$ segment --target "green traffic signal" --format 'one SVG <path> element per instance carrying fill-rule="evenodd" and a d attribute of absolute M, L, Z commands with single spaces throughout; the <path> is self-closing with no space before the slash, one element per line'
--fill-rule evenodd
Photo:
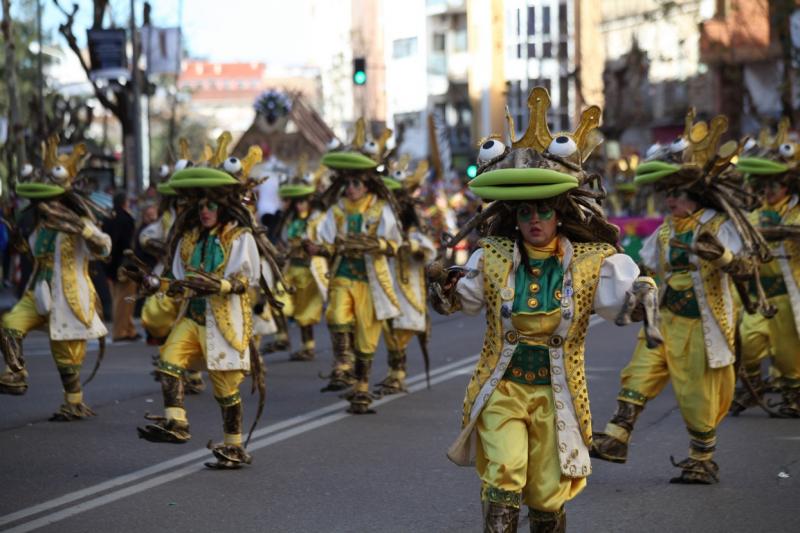
<path fill-rule="evenodd" d="M 353 76 L 353 80 L 356 85 L 364 85 L 366 82 L 367 76 L 365 72 L 363 71 L 356 71 Z"/>

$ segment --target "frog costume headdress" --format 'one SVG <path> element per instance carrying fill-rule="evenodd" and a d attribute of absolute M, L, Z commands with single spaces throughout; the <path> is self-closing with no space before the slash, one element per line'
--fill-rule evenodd
<path fill-rule="evenodd" d="M 307 199 L 317 191 L 320 182 L 326 171 L 325 167 L 321 165 L 313 172 L 309 172 L 308 159 L 307 154 L 303 154 L 298 161 L 292 176 L 281 180 L 278 191 L 279 196 L 283 199 Z"/>
<path fill-rule="evenodd" d="M 776 180 L 790 186 L 796 190 L 798 185 L 797 180 L 800 175 L 800 144 L 789 139 L 790 120 L 785 116 L 780 122 L 776 134 L 772 137 L 768 128 L 761 129 L 757 139 L 746 139 L 741 156 L 736 164 L 736 169 L 747 176 L 752 180 Z"/>
<path fill-rule="evenodd" d="M 50 136 L 43 145 L 43 165 L 41 169 L 35 169 L 30 164 L 23 167 L 20 178 L 27 181 L 20 181 L 16 187 L 16 192 L 19 196 L 32 199 L 47 199 L 59 196 L 70 190 L 83 164 L 87 149 L 84 143 L 77 144 L 70 153 L 58 154 L 59 135 L 55 134 Z"/>
<path fill-rule="evenodd" d="M 417 212 L 417 208 L 419 201 L 415 198 L 414 194 L 423 183 L 429 172 L 429 165 L 427 160 L 420 161 L 412 172 L 410 168 L 411 157 L 407 154 L 402 156 L 397 160 L 393 160 L 388 163 L 388 176 L 384 176 L 383 180 L 386 186 L 396 197 L 400 210 L 400 221 L 406 229 L 413 227 L 420 229 L 427 227 L 422 218 Z"/>
<path fill-rule="evenodd" d="M 35 168 L 29 164 L 24 165 L 18 182 L 14 190 L 18 196 L 32 200 L 55 202 L 81 216 L 87 217 L 95 223 L 99 216 L 107 216 L 111 213 L 97 204 L 75 186 L 78 180 L 78 175 L 84 163 L 87 152 L 87 146 L 83 143 L 76 144 L 71 151 L 59 154 L 59 138 L 58 134 L 52 134 L 42 146 L 43 159 L 41 168 Z"/>
<path fill-rule="evenodd" d="M 328 188 L 322 195 L 322 203 L 327 207 L 333 204 L 341 195 L 346 185 L 348 179 L 357 176 L 364 180 L 369 189 L 390 204 L 396 214 L 400 210 L 395 199 L 381 178 L 380 174 L 385 172 L 387 161 L 391 151 L 387 147 L 387 143 L 392 134 L 392 129 L 385 128 L 377 139 L 372 139 L 368 137 L 365 118 L 361 117 L 356 121 L 354 137 L 348 145 L 343 145 L 335 141 L 330 150 L 322 157 L 321 164 L 331 169 L 335 173 Z"/>
<path fill-rule="evenodd" d="M 581 115 L 579 124 L 573 132 L 551 133 L 547 123 L 547 112 L 550 106 L 550 96 L 545 88 L 537 87 L 532 90 L 528 99 L 530 118 L 527 130 L 520 139 L 515 139 L 513 119 L 507 115 L 511 145 L 505 145 L 496 135 L 481 142 L 478 158 L 478 176 L 469 183 L 470 190 L 480 197 L 491 202 L 454 237 L 446 236 L 443 240 L 447 247 L 453 246 L 475 228 L 482 228 L 486 234 L 513 234 L 515 222 L 514 209 L 516 203 L 528 201 L 547 201 L 555 208 L 562 223 L 562 233 L 575 242 L 605 242 L 616 245 L 619 239 L 619 229 L 607 221 L 599 202 L 605 194 L 589 190 L 588 184 L 596 178 L 581 167 L 601 139 L 596 129 L 600 124 L 601 110 L 597 105 L 587 108 Z"/>

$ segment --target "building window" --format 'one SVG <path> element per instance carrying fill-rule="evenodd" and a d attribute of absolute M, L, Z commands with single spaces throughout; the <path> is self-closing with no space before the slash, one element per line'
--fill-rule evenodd
<path fill-rule="evenodd" d="M 568 57 L 568 45 L 566 41 L 561 41 L 558 45 L 558 58 L 562 60 L 566 60 Z"/>
<path fill-rule="evenodd" d="M 552 56 L 552 43 L 548 41 L 542 43 L 542 57 L 547 58 L 551 58 Z"/>
<path fill-rule="evenodd" d="M 565 76 L 561 76 L 559 80 L 559 90 L 560 94 L 559 99 L 559 106 L 562 110 L 566 110 L 569 105 L 569 78 Z"/>
<path fill-rule="evenodd" d="M 527 46 L 527 51 L 529 59 L 530 58 L 536 57 L 536 51 L 535 44 L 530 42 Z"/>
<path fill-rule="evenodd" d="M 527 12 L 528 15 L 527 20 L 527 36 L 535 36 L 535 6 L 529 6 Z"/>
<path fill-rule="evenodd" d="M 542 6 L 542 32 L 545 36 L 550 34 L 550 6 Z"/>
<path fill-rule="evenodd" d="M 518 8 L 516 11 L 516 35 L 519 36 L 521 35 L 521 10 Z"/>
<path fill-rule="evenodd" d="M 567 7 L 566 3 L 558 3 L 558 12 L 559 32 L 562 36 L 567 35 L 568 31 L 567 26 Z"/>
<path fill-rule="evenodd" d="M 466 28 L 462 28 L 453 32 L 453 48 L 454 52 L 466 52 L 468 47 L 467 32 Z"/>
<path fill-rule="evenodd" d="M 522 44 L 517 44 L 516 47 L 516 56 L 517 58 L 521 58 L 523 57 L 522 52 Z"/>
<path fill-rule="evenodd" d="M 393 40 L 393 58 L 398 59 L 409 57 L 415 55 L 417 51 L 417 38 L 415 37 L 399 39 Z"/>
<path fill-rule="evenodd" d="M 446 49 L 446 38 L 445 34 L 441 33 L 433 33 L 433 43 L 432 45 L 433 51 L 440 52 L 444 52 Z"/>

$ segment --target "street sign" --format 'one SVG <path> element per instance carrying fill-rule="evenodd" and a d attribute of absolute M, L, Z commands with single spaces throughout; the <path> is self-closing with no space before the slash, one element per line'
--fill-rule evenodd
<path fill-rule="evenodd" d="M 124 29 L 88 29 L 87 36 L 91 66 L 90 77 L 93 81 L 99 79 L 130 79 L 126 50 L 126 33 Z"/>

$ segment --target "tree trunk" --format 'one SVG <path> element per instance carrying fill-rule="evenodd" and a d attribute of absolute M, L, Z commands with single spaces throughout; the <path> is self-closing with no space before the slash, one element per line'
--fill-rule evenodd
<path fill-rule="evenodd" d="M 3 18 L 1 26 L 2 33 L 5 44 L 5 65 L 6 81 L 9 101 L 8 136 L 9 150 L 16 154 L 16 167 L 8 166 L 8 187 L 3 190 L 4 196 L 7 190 L 12 190 L 15 184 L 15 178 L 21 166 L 25 164 L 26 160 L 25 148 L 23 136 L 24 125 L 22 124 L 16 74 L 15 47 L 16 49 L 13 33 L 13 25 L 10 15 L 10 0 L 2 0 Z"/>

